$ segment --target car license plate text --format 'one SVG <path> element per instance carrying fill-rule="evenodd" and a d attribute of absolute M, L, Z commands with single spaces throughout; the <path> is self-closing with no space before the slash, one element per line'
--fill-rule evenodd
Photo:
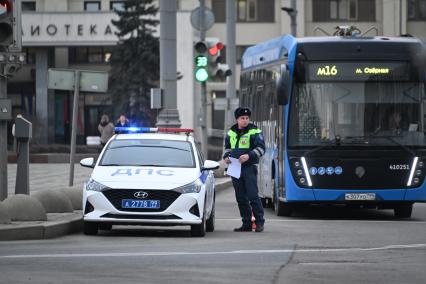
<path fill-rule="evenodd" d="M 141 208 L 152 209 L 156 209 L 160 208 L 160 200 L 139 200 L 127 199 L 123 199 L 122 202 L 122 208 Z"/>
<path fill-rule="evenodd" d="M 374 193 L 346 193 L 345 196 L 345 200 L 375 200 L 376 198 L 376 194 Z"/>

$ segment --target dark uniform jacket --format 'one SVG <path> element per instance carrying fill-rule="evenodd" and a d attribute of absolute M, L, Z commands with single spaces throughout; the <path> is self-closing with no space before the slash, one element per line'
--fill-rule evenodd
<path fill-rule="evenodd" d="M 246 166 L 256 164 L 259 162 L 259 158 L 265 153 L 265 145 L 264 141 L 263 136 L 260 129 L 256 125 L 249 123 L 247 127 L 243 129 L 239 130 L 237 124 L 233 125 L 228 132 L 225 138 L 225 150 L 223 158 L 229 157 L 237 158 L 244 154 L 249 154 L 249 160 L 241 165 Z"/>

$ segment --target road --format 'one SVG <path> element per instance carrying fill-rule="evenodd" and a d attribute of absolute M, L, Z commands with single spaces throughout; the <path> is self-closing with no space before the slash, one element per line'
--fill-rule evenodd
<path fill-rule="evenodd" d="M 276 217 L 270 209 L 266 209 L 265 233 L 247 232 L 239 233 L 231 232 L 240 222 L 231 187 L 217 195 L 217 208 L 216 231 L 203 238 L 191 238 L 187 227 L 150 228 L 140 227 L 115 227 L 111 231 L 92 237 L 77 234 L 49 240 L 0 242 L 0 283 L 186 283 L 395 283 L 426 283 L 426 204 L 416 204 L 412 220 L 394 220 L 392 211 L 361 210 L 315 207 L 300 211 L 292 218 Z"/>

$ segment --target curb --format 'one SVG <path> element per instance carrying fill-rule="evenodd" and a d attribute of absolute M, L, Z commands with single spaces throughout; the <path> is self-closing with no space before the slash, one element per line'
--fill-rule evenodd
<path fill-rule="evenodd" d="M 5 228 L 0 228 L 0 241 L 21 240 L 46 239 L 53 238 L 78 232 L 82 231 L 83 221 L 81 213 L 77 211 L 77 214 L 66 220 L 54 221 L 47 222 L 40 224 L 24 224 L 11 227 L 6 226 Z"/>

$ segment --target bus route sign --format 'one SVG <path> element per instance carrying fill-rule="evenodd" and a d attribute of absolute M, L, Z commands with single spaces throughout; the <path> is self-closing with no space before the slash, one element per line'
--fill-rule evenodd
<path fill-rule="evenodd" d="M 409 67 L 407 63 L 403 62 L 360 62 L 362 63 L 354 62 L 325 62 L 323 63 L 311 63 L 309 66 L 309 80 L 312 81 L 383 81 L 396 80 L 405 81 L 409 79 Z"/>

